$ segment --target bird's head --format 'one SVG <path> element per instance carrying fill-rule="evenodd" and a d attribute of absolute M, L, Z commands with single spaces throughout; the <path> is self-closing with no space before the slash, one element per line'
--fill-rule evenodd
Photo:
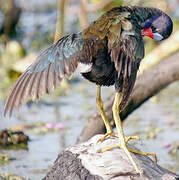
<path fill-rule="evenodd" d="M 154 16 L 146 21 L 142 23 L 141 24 L 142 30 L 142 34 L 143 36 L 147 36 L 155 40 L 155 41 L 159 41 L 163 40 L 167 38 L 171 35 L 173 28 L 173 24 L 171 19 L 168 15 L 164 14 L 163 14 L 159 16 Z"/>

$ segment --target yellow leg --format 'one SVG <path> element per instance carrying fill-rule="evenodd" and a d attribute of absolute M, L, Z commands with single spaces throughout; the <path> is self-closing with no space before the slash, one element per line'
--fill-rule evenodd
<path fill-rule="evenodd" d="M 97 141 L 100 142 L 104 141 L 106 137 L 110 136 L 117 137 L 114 133 L 112 129 L 112 127 L 109 121 L 108 120 L 103 108 L 103 102 L 101 98 L 101 87 L 102 86 L 98 85 L 97 92 L 96 103 L 97 107 L 100 112 L 102 118 L 106 128 L 107 133 L 100 139 Z"/>
<path fill-rule="evenodd" d="M 127 142 L 131 139 L 135 139 L 139 140 L 139 137 L 137 136 L 133 136 L 125 137 L 124 134 L 122 127 L 122 123 L 119 114 L 119 101 L 120 95 L 121 94 L 117 93 L 116 94 L 112 110 L 113 112 L 114 119 L 116 126 L 118 134 L 119 140 L 119 144 L 107 147 L 101 150 L 103 152 L 109 150 L 113 148 L 120 147 L 127 155 L 129 159 L 133 165 L 135 169 L 139 174 L 140 172 L 135 161 L 133 159 L 130 152 L 131 152 L 143 155 L 149 155 L 153 156 L 155 161 L 156 161 L 156 155 L 153 153 L 149 153 L 141 152 L 131 148 L 127 147 Z"/>

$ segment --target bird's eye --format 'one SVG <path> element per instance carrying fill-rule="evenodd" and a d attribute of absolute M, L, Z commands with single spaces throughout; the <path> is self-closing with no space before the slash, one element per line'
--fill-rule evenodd
<path fill-rule="evenodd" d="M 152 29 L 152 32 L 156 32 L 156 28 L 153 26 L 149 27 Z"/>
<path fill-rule="evenodd" d="M 164 37 L 160 34 L 156 32 L 157 33 L 153 33 L 153 39 L 156 41 L 161 41 L 163 38 Z"/>

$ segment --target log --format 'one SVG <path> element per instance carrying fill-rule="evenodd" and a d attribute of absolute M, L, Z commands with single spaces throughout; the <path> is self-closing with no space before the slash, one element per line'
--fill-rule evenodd
<path fill-rule="evenodd" d="M 179 80 L 179 62 L 178 60 L 179 56 L 179 52 L 177 52 L 177 53 L 162 61 L 156 65 L 151 68 L 147 70 L 141 75 L 137 78 L 133 91 L 130 98 L 129 99 L 128 104 L 122 112 L 120 112 L 120 116 L 122 120 L 123 120 L 136 109 L 146 101 L 150 98 L 155 95 L 174 81 Z M 100 115 L 99 112 L 95 112 L 92 117 L 90 117 L 77 141 L 79 144 L 79 142 L 83 142 L 87 140 L 96 134 L 103 133 L 105 132 L 105 127 Z M 114 98 L 114 94 L 113 96 L 109 97 L 107 101 L 104 104 L 104 112 L 105 110 L 107 116 L 110 121 L 112 120 L 112 107 Z"/>
<path fill-rule="evenodd" d="M 174 54 L 174 53 L 179 51 L 179 30 L 174 33 L 168 39 L 164 41 L 150 52 L 151 53 L 147 54 L 141 62 L 139 69 L 138 74 L 141 74 L 148 69 L 153 66 L 160 62 L 166 58 L 170 55 Z"/>
<path fill-rule="evenodd" d="M 47 174 L 42 180 L 125 180 L 178 180 L 179 176 L 168 170 L 163 168 L 156 163 L 153 162 L 149 157 L 136 154 L 132 153 L 132 155 L 137 164 L 138 167 L 142 174 L 137 174 L 133 166 L 124 152 L 120 148 L 115 148 L 109 151 L 103 152 L 99 152 L 100 149 L 110 145 L 116 144 L 119 139 L 110 137 L 101 143 L 97 143 L 98 139 L 102 138 L 102 135 L 97 135 L 92 137 L 89 141 L 69 147 L 58 155 L 58 157 L 55 161 L 53 166 Z M 133 145 L 129 147 L 134 148 Z"/>

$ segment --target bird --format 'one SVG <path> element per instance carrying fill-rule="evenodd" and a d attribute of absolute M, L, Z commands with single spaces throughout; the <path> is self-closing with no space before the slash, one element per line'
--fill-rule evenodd
<path fill-rule="evenodd" d="M 24 73 L 19 77 L 6 101 L 3 114 L 11 116 L 12 112 L 15 108 L 18 110 L 21 104 L 26 103 L 29 99 L 34 100 L 38 100 L 40 96 L 51 91 L 65 78 L 70 78 L 75 71 L 79 72 L 83 77 L 97 85 L 96 105 L 100 113 L 106 128 L 106 134 L 97 142 L 102 142 L 107 138 L 111 136 L 118 138 L 118 143 L 112 146 L 107 147 L 101 150 L 102 152 L 110 150 L 114 148 L 120 148 L 125 152 L 137 173 L 141 173 L 130 152 L 148 156 L 151 155 L 156 162 L 156 154 L 143 152 L 133 149 L 127 146 L 128 141 L 132 139 L 140 140 L 138 136 L 133 136 L 125 137 L 121 120 L 119 114 L 125 107 L 133 88 L 136 79 L 136 75 L 140 65 L 140 63 L 144 56 L 144 46 L 143 37 L 147 36 L 156 41 L 161 41 L 166 39 L 172 34 L 173 24 L 171 18 L 165 13 L 159 9 L 151 7 L 127 6 L 118 6 L 120 7 L 115 7 L 105 13 L 85 29 L 80 32 L 69 34 L 63 37 L 44 51 L 36 58 L 35 62 L 26 69 Z M 111 125 L 105 113 L 101 96 L 101 87 L 115 85 L 115 98 L 112 108 L 113 116 L 117 131 L 117 135 L 113 130 Z"/>

